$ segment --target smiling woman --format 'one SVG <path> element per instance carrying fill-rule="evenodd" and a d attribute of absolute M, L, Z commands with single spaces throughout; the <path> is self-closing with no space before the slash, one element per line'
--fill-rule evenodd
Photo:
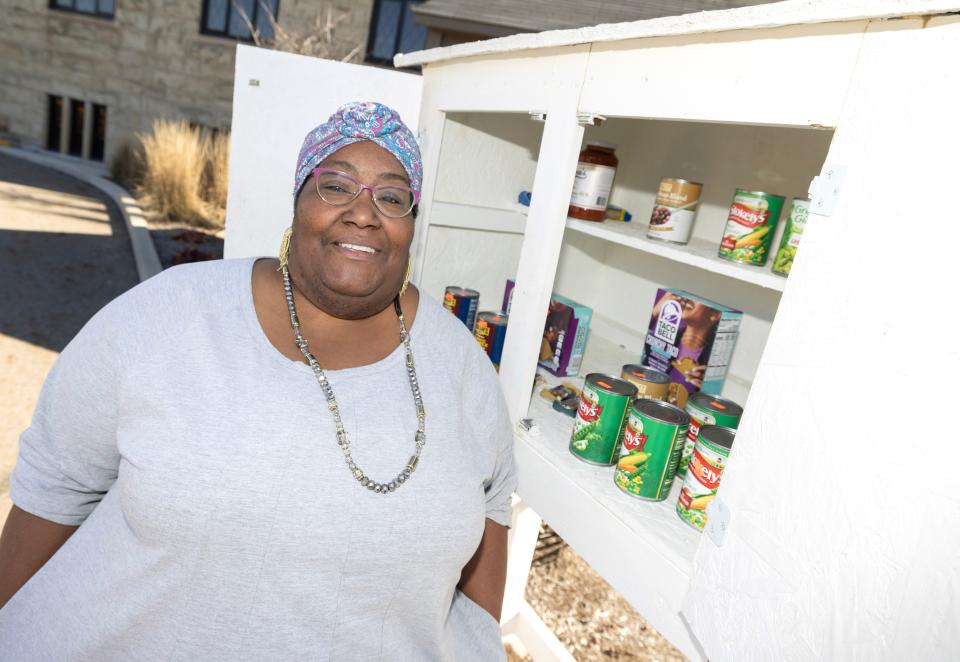
<path fill-rule="evenodd" d="M 294 178 L 295 213 L 278 258 L 214 261 L 168 269 L 104 307 L 69 345 L 48 378 L 11 479 L 12 512 L 0 542 L 0 605 L 0 640 L 11 659 L 154 659 L 503 660 L 498 624 L 506 567 L 506 534 L 515 479 L 512 433 L 495 371 L 463 325 L 406 281 L 422 172 L 417 142 L 395 112 L 377 103 L 352 103 L 343 107 L 305 139 Z"/>

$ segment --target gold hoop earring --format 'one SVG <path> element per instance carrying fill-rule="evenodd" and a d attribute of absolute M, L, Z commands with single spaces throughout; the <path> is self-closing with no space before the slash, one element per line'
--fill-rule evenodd
<path fill-rule="evenodd" d="M 408 257 L 408 265 L 405 274 L 403 282 L 398 295 L 402 297 L 409 285 L 412 272 L 412 257 Z"/>
<path fill-rule="evenodd" d="M 293 231 L 291 226 L 284 231 L 281 240 L 278 255 L 280 266 L 279 270 L 288 265 L 290 244 Z"/>

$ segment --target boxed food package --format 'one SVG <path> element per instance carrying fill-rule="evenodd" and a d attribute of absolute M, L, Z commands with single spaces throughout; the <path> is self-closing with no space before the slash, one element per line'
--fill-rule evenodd
<path fill-rule="evenodd" d="M 671 383 L 668 400 L 672 403 L 684 408 L 689 394 L 698 390 L 719 395 L 724 382 L 742 319 L 742 312 L 681 290 L 660 288 L 657 293 L 646 336 L 642 364 L 666 373 L 671 377 Z"/>
<path fill-rule="evenodd" d="M 556 376 L 574 376 L 579 372 L 587 340 L 592 312 L 590 308 L 553 293 L 548 309 L 539 358 L 539 365 Z M 509 315 L 514 285 L 514 280 L 507 280 L 502 307 L 504 314 Z"/>

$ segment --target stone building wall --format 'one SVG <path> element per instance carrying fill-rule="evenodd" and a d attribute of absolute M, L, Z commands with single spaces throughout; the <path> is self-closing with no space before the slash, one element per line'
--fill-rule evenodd
<path fill-rule="evenodd" d="M 49 8 L 49 0 L 0 0 L 0 133 L 11 133 L 25 144 L 46 145 L 48 94 L 107 105 L 106 162 L 117 148 L 135 132 L 147 131 L 155 117 L 182 119 L 211 127 L 225 128 L 230 125 L 236 40 L 202 34 L 200 28 L 203 0 L 118 0 L 113 20 Z M 354 62 L 363 58 L 373 0 L 279 0 L 279 25 L 289 32 L 304 34 L 315 30 L 318 19 L 325 21 L 330 11 L 333 17 L 347 17 L 334 28 L 334 53 L 342 56 L 359 46 Z"/>

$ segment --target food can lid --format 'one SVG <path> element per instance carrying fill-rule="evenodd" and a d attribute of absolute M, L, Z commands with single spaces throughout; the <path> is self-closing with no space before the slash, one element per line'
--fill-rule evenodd
<path fill-rule="evenodd" d="M 725 449 L 729 451 L 732 446 L 736 433 L 736 431 L 731 428 L 713 425 L 705 425 L 700 428 L 698 435 L 698 442 L 701 440 L 721 449 Z"/>
<path fill-rule="evenodd" d="M 775 198 L 783 201 L 785 200 L 784 196 L 767 192 L 751 190 L 746 188 L 737 188 L 735 192 L 735 196 L 738 194 L 745 194 L 757 196 L 763 196 Z"/>
<path fill-rule="evenodd" d="M 618 146 L 616 144 L 608 142 L 595 140 L 590 140 L 586 142 L 586 146 L 589 147 L 593 146 L 607 149 L 611 149 L 615 150 Z"/>
<path fill-rule="evenodd" d="M 636 386 L 626 381 L 616 377 L 602 373 L 591 373 L 586 376 L 585 380 L 587 384 L 596 389 L 604 392 L 631 397 L 635 396 L 637 392 Z"/>
<path fill-rule="evenodd" d="M 495 311 L 485 311 L 478 313 L 478 319 L 495 324 L 502 325 L 507 323 L 507 316 L 501 314 Z"/>
<path fill-rule="evenodd" d="M 688 399 L 688 403 L 701 409 L 709 412 L 720 413 L 726 415 L 739 417 L 743 411 L 742 407 L 738 404 L 730 400 L 726 399 L 700 391 L 691 394 Z"/>
<path fill-rule="evenodd" d="M 663 401 L 652 399 L 638 399 L 633 402 L 632 409 L 641 414 L 658 421 L 681 426 L 689 424 L 690 417 L 687 413 L 674 405 Z"/>
<path fill-rule="evenodd" d="M 627 364 L 622 367 L 622 376 L 628 380 L 632 377 L 648 382 L 658 384 L 670 383 L 670 377 L 664 373 L 655 369 L 635 364 Z"/>
<path fill-rule="evenodd" d="M 701 187 L 703 187 L 703 183 L 691 180 L 681 178 L 669 177 L 661 177 L 661 182 L 669 182 L 689 184 Z"/>

